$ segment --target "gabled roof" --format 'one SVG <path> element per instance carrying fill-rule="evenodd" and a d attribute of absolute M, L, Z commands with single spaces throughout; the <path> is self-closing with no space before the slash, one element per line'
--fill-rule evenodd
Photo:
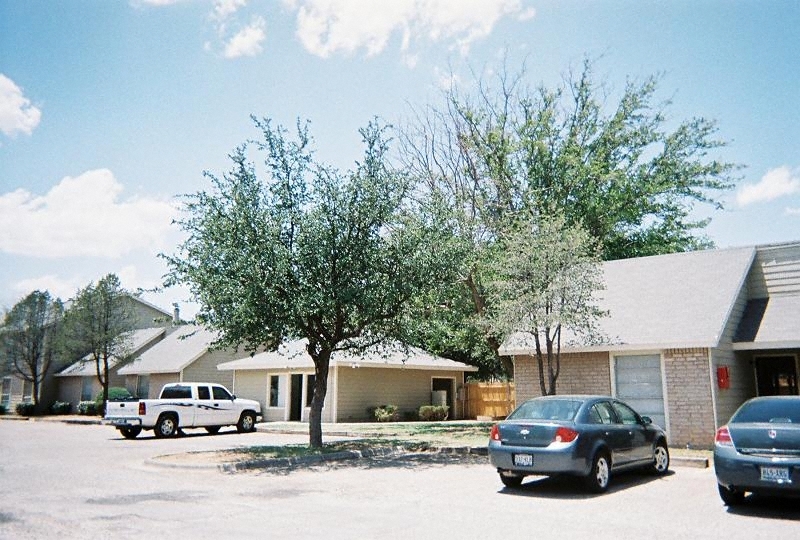
<path fill-rule="evenodd" d="M 562 341 L 562 351 L 596 350 L 653 349 L 692 347 L 716 347 L 719 343 L 738 296 L 744 286 L 756 252 L 754 247 L 689 252 L 604 262 L 603 276 L 606 289 L 598 292 L 598 306 L 609 314 L 599 321 L 600 334 L 609 342 L 600 346 L 579 342 L 571 343 L 574 338 L 564 335 Z M 531 336 L 523 334 L 517 334 L 507 339 L 500 351 L 504 355 L 527 354 L 534 349 Z"/>
<path fill-rule="evenodd" d="M 176 373 L 181 371 L 208 351 L 209 347 L 217 338 L 217 334 L 200 326 L 189 325 L 180 327 L 168 335 L 161 341 L 146 351 L 138 358 L 118 371 L 122 375 L 146 375 L 154 373 Z"/>
<path fill-rule="evenodd" d="M 127 352 L 127 356 L 135 355 L 140 350 L 163 336 L 167 329 L 160 327 L 158 328 L 149 328 L 137 330 L 130 332 L 126 339 L 126 343 L 125 348 Z M 55 376 L 59 377 L 82 376 L 94 376 L 96 372 L 95 362 L 91 355 L 87 355 L 82 359 L 67 367 Z M 115 367 L 124 359 L 114 356 L 109 359 L 109 367 L 110 369 Z"/>
<path fill-rule="evenodd" d="M 427 370 L 478 371 L 476 367 L 434 355 L 415 347 L 403 347 L 398 344 L 386 346 L 376 346 L 369 348 L 364 354 L 357 354 L 351 351 L 337 351 L 332 354 L 330 361 L 330 367 L 342 366 L 349 367 L 410 369 Z M 245 370 L 314 369 L 313 361 L 307 352 L 305 339 L 301 339 L 282 344 L 277 351 L 264 352 L 245 358 L 220 364 L 218 370 Z"/>

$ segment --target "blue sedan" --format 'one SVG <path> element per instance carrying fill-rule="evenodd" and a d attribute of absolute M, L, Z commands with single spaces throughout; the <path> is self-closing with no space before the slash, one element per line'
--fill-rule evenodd
<path fill-rule="evenodd" d="M 666 433 L 646 416 L 641 416 L 625 403 L 610 397 L 565 395 L 535 398 L 522 404 L 503 421 L 493 426 L 488 447 L 490 462 L 496 468 L 502 482 L 506 487 L 518 487 L 525 476 L 567 474 L 583 477 L 589 490 L 599 493 L 604 492 L 608 487 L 612 472 L 641 467 L 651 468 L 656 474 L 665 474 L 669 467 L 669 455 Z"/>
<path fill-rule="evenodd" d="M 772 396 L 754 398 L 744 403 L 733 415 L 727 425 L 718 429 L 715 436 L 714 463 L 720 497 L 726 506 L 741 505 L 747 492 L 774 495 L 800 495 L 800 396 Z"/>

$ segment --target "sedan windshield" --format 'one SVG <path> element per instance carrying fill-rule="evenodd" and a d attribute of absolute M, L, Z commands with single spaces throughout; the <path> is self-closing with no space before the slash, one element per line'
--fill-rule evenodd
<path fill-rule="evenodd" d="M 583 401 L 576 400 L 560 399 L 536 399 L 524 403 L 511 414 L 508 419 L 550 420 L 563 421 L 573 421 Z"/>
<path fill-rule="evenodd" d="M 793 400 L 773 399 L 771 400 L 753 401 L 746 404 L 739 410 L 731 420 L 732 423 L 795 423 L 800 424 L 800 400 Z"/>

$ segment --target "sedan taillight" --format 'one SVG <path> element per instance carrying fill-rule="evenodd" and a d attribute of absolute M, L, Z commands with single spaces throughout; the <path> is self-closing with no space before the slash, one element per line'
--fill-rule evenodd
<path fill-rule="evenodd" d="M 560 443 L 568 443 L 574 441 L 578 437 L 579 433 L 575 430 L 570 428 L 564 427 L 559 427 L 556 431 L 553 442 Z"/>
<path fill-rule="evenodd" d="M 733 446 L 732 439 L 727 425 L 719 428 L 716 432 L 715 439 L 715 444 L 723 446 Z"/>
<path fill-rule="evenodd" d="M 490 440 L 496 441 L 500 441 L 500 437 L 499 428 L 497 424 L 494 424 L 491 430 L 490 436 Z"/>

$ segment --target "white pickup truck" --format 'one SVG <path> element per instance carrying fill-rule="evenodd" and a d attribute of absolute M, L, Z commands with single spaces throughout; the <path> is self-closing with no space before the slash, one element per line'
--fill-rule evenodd
<path fill-rule="evenodd" d="M 217 433 L 222 426 L 234 425 L 241 434 L 255 430 L 255 424 L 261 414 L 261 404 L 257 401 L 238 398 L 230 393 L 225 387 L 214 383 L 171 383 L 163 386 L 159 399 L 108 401 L 104 423 L 115 426 L 125 438 L 133 439 L 144 430 L 153 429 L 156 437 L 160 438 L 173 436 L 184 428 L 204 427 L 211 434 Z"/>

